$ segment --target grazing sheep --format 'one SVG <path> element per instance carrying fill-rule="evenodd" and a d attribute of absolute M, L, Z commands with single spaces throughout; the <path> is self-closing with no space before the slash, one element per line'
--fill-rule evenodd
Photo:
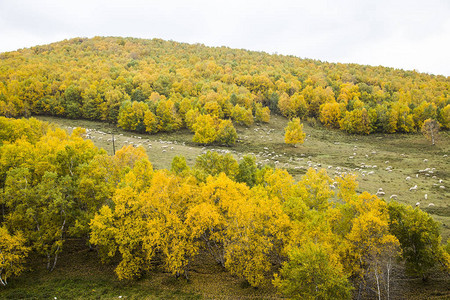
<path fill-rule="evenodd" d="M 414 186 L 409 189 L 409 191 L 413 191 L 417 190 L 417 185 Z"/>
<path fill-rule="evenodd" d="M 406 179 L 408 181 L 412 178 L 409 176 L 407 176 Z"/>
<path fill-rule="evenodd" d="M 390 199 L 398 199 L 398 196 L 394 194 L 390 196 Z"/>
<path fill-rule="evenodd" d="M 438 187 L 441 189 L 445 189 L 445 186 L 442 185 Z"/>
<path fill-rule="evenodd" d="M 420 202 L 417 202 L 415 205 L 417 208 L 420 204 Z"/>
<path fill-rule="evenodd" d="M 436 205 L 434 203 L 430 203 L 429 202 L 428 207 L 434 207 Z"/>
<path fill-rule="evenodd" d="M 379 188 L 376 194 L 378 196 L 384 196 L 385 194 L 385 193 L 382 188 Z"/>
<path fill-rule="evenodd" d="M 425 201 L 426 200 L 428 199 L 428 195 L 426 193 L 424 196 Z"/>

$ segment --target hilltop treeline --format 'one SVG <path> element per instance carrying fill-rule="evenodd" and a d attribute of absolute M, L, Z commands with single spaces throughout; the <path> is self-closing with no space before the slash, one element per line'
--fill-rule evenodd
<path fill-rule="evenodd" d="M 0 54 L 0 114 L 8 117 L 27 116 L 39 114 L 107 121 L 126 129 L 141 132 L 173 131 L 185 127 L 195 132 L 200 137 L 196 141 L 202 143 L 215 142 L 229 144 L 234 142 L 232 124 L 220 122 L 232 120 L 236 124 L 249 126 L 255 122 L 268 122 L 271 113 L 279 113 L 287 117 L 314 118 L 329 127 L 342 129 L 350 133 L 367 134 L 374 132 L 392 133 L 418 131 L 426 119 L 437 119 L 444 130 L 450 127 L 450 78 L 383 67 L 375 67 L 352 64 L 327 63 L 315 60 L 219 47 L 208 47 L 198 44 L 193 45 L 157 39 L 149 40 L 129 38 L 97 37 L 92 39 L 78 38 L 47 45 Z M 206 133 L 198 133 L 198 128 L 203 128 L 208 123 L 211 131 L 227 128 L 220 136 L 202 136 Z M 212 119 L 206 122 L 204 118 L 195 126 L 200 115 L 209 115 Z"/>
<path fill-rule="evenodd" d="M 184 157 L 174 157 L 170 170 L 154 170 L 143 148 L 125 147 L 112 156 L 96 148 L 90 140 L 83 139 L 84 130 L 78 128 L 71 134 L 34 119 L 11 119 L 0 117 L 0 201 L 2 212 L 0 219 L 0 283 L 6 285 L 9 278 L 19 274 L 26 266 L 26 258 L 31 250 L 47 258 L 47 269 L 57 268 L 58 255 L 64 250 L 67 238 L 79 238 L 97 249 L 102 260 L 115 259 L 118 263 L 115 270 L 118 278 L 130 280 L 146 274 L 150 277 L 153 267 L 159 266 L 176 276 L 189 277 L 191 262 L 202 255 L 209 255 L 227 271 L 247 281 L 251 286 L 274 284 L 282 293 L 295 298 L 345 299 L 351 297 L 352 292 L 377 294 L 388 298 L 393 264 L 397 258 L 404 259 L 407 273 L 426 279 L 438 264 L 448 272 L 450 265 L 450 256 L 442 247 L 438 224 L 426 212 L 393 202 L 388 203 L 366 192 L 358 194 L 356 178 L 350 174 L 330 179 L 325 170 L 310 169 L 298 182 L 284 170 L 257 166 L 254 156 L 245 156 L 239 163 L 229 154 L 225 155 L 209 152 L 198 157 L 193 168 L 187 167 Z"/>

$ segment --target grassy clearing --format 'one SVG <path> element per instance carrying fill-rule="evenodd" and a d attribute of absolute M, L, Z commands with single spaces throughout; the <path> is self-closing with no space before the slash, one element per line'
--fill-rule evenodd
<path fill-rule="evenodd" d="M 379 134 L 364 136 L 349 135 L 341 131 L 326 129 L 320 126 L 314 128 L 305 123 L 304 130 L 307 135 L 305 143 L 296 147 L 284 144 L 284 131 L 287 121 L 284 117 L 272 116 L 271 123 L 256 125 L 249 128 L 243 127 L 237 128 L 239 139 L 238 143 L 232 147 L 211 146 L 207 147 L 199 146 L 192 142 L 192 134 L 186 130 L 173 133 L 160 133 L 152 135 L 130 133 L 105 123 L 80 120 L 72 120 L 44 117 L 39 119 L 55 123 L 69 131 L 72 127 L 82 127 L 95 130 L 90 133 L 95 144 L 112 154 L 111 135 L 98 132 L 115 133 L 116 149 L 131 143 L 145 147 L 150 160 L 156 169 L 169 168 L 174 155 L 184 155 L 189 166 L 193 166 L 198 155 L 207 150 L 230 151 L 238 159 L 246 154 L 254 154 L 261 164 L 268 164 L 287 169 L 298 180 L 308 167 L 319 168 L 326 168 L 330 176 L 334 177 L 345 172 L 358 174 L 359 192 L 366 191 L 375 194 L 381 187 L 385 195 L 381 196 L 388 200 L 393 194 L 401 202 L 414 206 L 418 201 L 421 208 L 432 214 L 434 218 L 442 223 L 443 240 L 450 238 L 450 170 L 449 166 L 450 144 L 450 132 L 441 132 L 437 145 L 433 146 L 420 134 L 397 134 L 393 135 Z M 409 190 L 417 184 L 417 189 Z"/>

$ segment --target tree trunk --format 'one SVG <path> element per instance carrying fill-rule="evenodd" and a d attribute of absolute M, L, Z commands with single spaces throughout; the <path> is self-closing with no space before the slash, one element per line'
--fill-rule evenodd
<path fill-rule="evenodd" d="M 378 273 L 375 267 L 374 273 L 376 278 L 377 285 L 377 289 L 378 299 L 381 300 L 380 286 Z"/>

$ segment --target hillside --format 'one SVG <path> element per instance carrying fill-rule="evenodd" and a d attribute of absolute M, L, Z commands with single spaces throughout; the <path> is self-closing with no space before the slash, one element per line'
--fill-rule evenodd
<path fill-rule="evenodd" d="M 450 146 L 450 78 L 389 68 L 332 63 L 223 47 L 215 48 L 158 40 L 106 37 L 81 38 L 0 54 L 0 298 L 82 298 L 177 299 L 222 298 L 425 299 L 446 299 L 450 294 L 449 285 L 450 263 L 449 156 Z M 433 145 L 419 132 L 433 122 L 443 131 L 433 132 Z M 290 126 L 291 141 L 286 138 Z"/>
<path fill-rule="evenodd" d="M 254 122 L 267 122 L 270 118 L 266 106 L 272 113 L 280 113 L 287 117 L 314 118 L 330 128 L 339 128 L 350 133 L 368 134 L 373 132 L 386 133 L 405 133 L 419 131 L 425 119 L 431 118 L 439 121 L 444 130 L 450 127 L 450 78 L 383 67 L 374 67 L 361 65 L 328 63 L 315 60 L 234 49 L 224 47 L 214 48 L 197 44 L 193 45 L 156 39 L 148 40 L 129 38 L 97 37 L 91 39 L 77 38 L 47 45 L 0 54 L 0 115 L 13 116 L 47 115 L 105 121 L 116 124 L 124 129 L 142 132 L 174 131 L 187 126 L 192 131 L 197 115 L 208 114 L 218 119 L 232 119 L 235 124 L 250 126 Z"/>

